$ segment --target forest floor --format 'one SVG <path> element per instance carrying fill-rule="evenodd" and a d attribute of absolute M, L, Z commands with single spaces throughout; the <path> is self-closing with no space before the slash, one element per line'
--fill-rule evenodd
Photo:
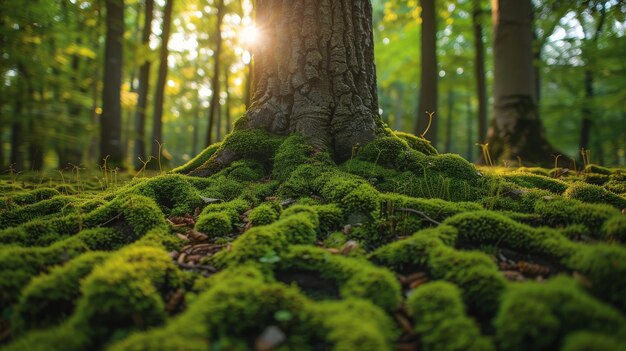
<path fill-rule="evenodd" d="M 0 179 L 0 350 L 10 350 L 548 350 L 622 350 L 626 348 L 626 170 L 589 165 L 580 170 L 509 167 L 476 167 L 457 155 L 439 154 L 425 140 L 401 133 L 379 139 L 356 151 L 349 161 L 337 166 L 326 153 L 316 152 L 301 136 L 277 137 L 250 130 L 209 148 L 188 164 L 164 174 L 131 176 L 113 171 L 7 175 Z M 223 146 L 236 150 L 242 159 L 206 178 L 185 176 Z"/>

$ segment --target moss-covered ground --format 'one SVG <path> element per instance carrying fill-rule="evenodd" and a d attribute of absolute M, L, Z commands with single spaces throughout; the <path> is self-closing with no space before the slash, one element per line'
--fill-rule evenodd
<path fill-rule="evenodd" d="M 275 137 L 253 130 L 228 138 L 220 145 L 211 146 L 186 166 L 155 176 L 123 177 L 107 171 L 96 181 L 74 174 L 49 180 L 37 175 L 6 176 L 0 182 L 0 350 L 544 350 L 626 350 L 626 170 L 591 165 L 581 172 L 532 168 L 477 168 L 457 155 L 437 153 L 427 141 L 405 134 L 390 135 L 356 149 L 348 161 L 337 166 L 328 154 L 314 150 L 302 136 Z M 242 158 L 208 177 L 193 177 L 185 175 L 202 164 L 210 165 L 212 155 L 227 147 Z"/>

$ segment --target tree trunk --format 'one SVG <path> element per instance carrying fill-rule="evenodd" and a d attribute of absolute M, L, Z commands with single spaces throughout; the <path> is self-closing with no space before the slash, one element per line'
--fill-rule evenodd
<path fill-rule="evenodd" d="M 396 114 L 395 129 L 399 131 L 403 130 L 402 129 L 403 121 L 403 116 L 404 112 L 403 108 L 404 90 L 404 86 L 403 84 L 399 84 L 397 88 Z"/>
<path fill-rule="evenodd" d="M 451 152 L 452 148 L 452 135 L 453 123 L 454 113 L 453 109 L 454 109 L 455 96 L 454 92 L 451 88 L 448 93 L 448 99 L 447 110 L 448 115 L 446 121 L 446 138 L 445 149 L 447 153 Z"/>
<path fill-rule="evenodd" d="M 421 0 L 422 11 L 421 14 L 422 21 L 421 38 L 421 76 L 420 93 L 417 114 L 417 120 L 415 134 L 420 135 L 425 131 L 429 123 L 429 117 L 427 112 L 436 112 L 438 100 L 437 87 L 437 80 L 438 74 L 436 48 L 436 40 L 437 28 L 436 19 L 435 0 Z M 437 143 L 437 118 L 432 120 L 432 124 L 425 136 L 435 146 Z"/>
<path fill-rule="evenodd" d="M 260 0 L 256 2 L 257 24 L 261 31 L 263 45 L 258 46 L 255 53 L 253 94 L 250 106 L 245 114 L 235 125 L 234 133 L 247 129 L 256 128 L 275 134 L 299 133 L 310 138 L 316 148 L 330 150 L 337 162 L 350 158 L 354 147 L 366 144 L 377 136 L 386 134 L 378 109 L 373 46 L 371 4 L 369 0 L 295 0 L 291 1 L 273 0 Z M 224 149 L 191 174 L 205 176 L 241 157 L 232 150 Z"/>
<path fill-rule="evenodd" d="M 493 0 L 492 6 L 494 25 L 494 94 L 493 117 L 488 136 L 489 149 L 493 160 L 499 159 L 514 161 L 519 157 L 528 164 L 549 164 L 553 159 L 552 155 L 556 153 L 545 137 L 545 133 L 543 125 L 537 114 L 535 81 L 534 77 L 533 58 L 532 8 L 530 0 Z"/>
<path fill-rule="evenodd" d="M 151 153 L 155 158 L 160 158 L 159 154 L 162 150 L 159 144 L 163 145 L 162 126 L 162 120 L 164 100 L 164 92 L 167 78 L 168 64 L 168 53 L 169 55 L 168 45 L 170 33 L 173 4 L 174 0 L 167 0 L 164 11 L 161 40 L 160 59 L 158 77 L 154 99 L 152 141 L 151 139 L 152 148 Z M 153 168 L 157 167 L 157 163 L 151 163 L 152 167 Z"/>
<path fill-rule="evenodd" d="M 22 122 L 19 118 L 13 122 L 11 130 L 11 141 L 10 164 L 13 169 L 20 171 L 24 170 L 23 140 Z M 16 104 L 16 116 L 19 116 L 21 112 L 21 102 L 17 101 Z"/>
<path fill-rule="evenodd" d="M 105 59 L 103 81 L 101 128 L 100 137 L 101 135 L 100 146 L 102 160 L 108 156 L 107 163 L 112 167 L 122 167 L 124 159 L 123 148 L 121 141 L 121 103 L 120 98 L 121 92 L 123 60 L 124 9 L 124 4 L 123 0 L 106 0 L 106 28 Z"/>
<path fill-rule="evenodd" d="M 469 95 L 466 101 L 467 128 L 467 152 L 466 157 L 468 161 L 472 162 L 473 158 L 474 158 L 473 153 L 476 146 L 473 137 L 474 137 L 473 132 L 474 118 L 473 118 L 471 102 L 471 98 Z"/>
<path fill-rule="evenodd" d="M 219 0 L 217 7 L 217 23 L 215 31 L 215 38 L 216 49 L 214 53 L 214 67 L 211 85 L 212 92 L 212 96 L 209 108 L 209 120 L 206 138 L 206 146 L 213 144 L 212 135 L 216 116 L 219 112 L 220 106 L 219 102 L 220 100 L 219 96 L 220 92 L 219 80 L 220 72 L 220 61 L 222 45 L 222 39 L 221 28 L 224 15 L 224 0 Z"/>
<path fill-rule="evenodd" d="M 481 20 L 483 12 L 482 8 L 480 6 L 480 0 L 474 0 L 473 19 L 474 40 L 475 58 L 475 75 L 478 100 L 478 130 L 479 142 L 484 143 L 487 139 L 487 131 L 488 127 L 487 118 L 487 97 L 486 88 L 485 65 L 485 59 L 483 38 L 483 28 Z"/>
<path fill-rule="evenodd" d="M 590 143 L 591 132 L 593 121 L 593 99 L 595 94 L 594 89 L 594 74 L 593 70 L 596 63 L 595 56 L 595 52 L 591 52 L 586 55 L 589 55 L 584 72 L 584 80 L 585 102 L 582 109 L 582 118 L 579 148 L 589 149 Z M 597 42 L 602 31 L 606 16 L 606 12 L 604 4 L 600 11 L 600 17 L 598 20 L 593 37 L 591 39 L 593 44 L 590 49 L 597 50 Z"/>
<path fill-rule="evenodd" d="M 150 70 L 151 62 L 147 57 L 140 68 L 138 87 L 137 91 L 138 97 L 138 102 L 135 115 L 135 130 L 134 153 L 133 157 L 135 169 L 139 170 L 144 165 L 139 159 L 146 161 L 145 136 L 145 126 L 150 78 Z M 151 26 L 153 18 L 154 4 L 154 0 L 146 0 L 144 12 L 144 25 L 142 35 L 142 45 L 146 48 L 149 44 L 150 38 L 152 31 Z"/>
<path fill-rule="evenodd" d="M 225 82 L 226 104 L 225 109 L 225 114 L 226 134 L 229 134 L 231 131 L 231 115 L 230 111 L 231 105 L 231 100 L 230 102 L 231 96 L 229 90 L 229 73 L 230 67 L 226 67 L 225 72 L 224 80 Z"/>
<path fill-rule="evenodd" d="M 199 140 L 199 125 L 200 117 L 201 101 L 198 89 L 196 92 L 196 104 L 194 108 L 193 128 L 192 143 L 192 155 L 196 155 L 198 150 Z"/>

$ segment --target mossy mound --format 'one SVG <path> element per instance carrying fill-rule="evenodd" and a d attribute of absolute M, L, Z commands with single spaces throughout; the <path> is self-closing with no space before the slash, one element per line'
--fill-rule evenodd
<path fill-rule="evenodd" d="M 457 155 L 438 153 L 428 141 L 405 133 L 389 132 L 369 144 L 355 146 L 351 159 L 336 165 L 328 153 L 315 148 L 303 135 L 274 136 L 255 129 L 231 134 L 220 144 L 214 144 L 188 163 L 166 174 L 130 180 L 97 192 L 92 185 L 58 183 L 38 186 L 35 178 L 0 180 L 0 340 L 1 350 L 249 350 L 382 350 L 405 349 L 446 350 L 619 350 L 626 342 L 626 247 L 626 218 L 623 213 L 626 178 L 622 170 L 590 166 L 580 172 L 534 168 L 477 168 Z"/>

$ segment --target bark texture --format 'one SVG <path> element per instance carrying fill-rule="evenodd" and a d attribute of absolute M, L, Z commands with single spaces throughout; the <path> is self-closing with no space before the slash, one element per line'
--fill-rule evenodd
<path fill-rule="evenodd" d="M 152 148 L 151 152 L 154 157 L 160 160 L 159 154 L 162 150 L 161 146 L 163 143 L 162 122 L 164 99 L 165 86 L 167 78 L 168 66 L 168 57 L 169 53 L 168 46 L 170 34 L 173 4 L 174 0 L 168 0 L 165 5 L 162 28 L 160 55 L 160 62 L 156 88 L 154 99 L 152 141 L 151 139 Z M 160 167 L 160 163 L 151 163 L 151 168 Z"/>
<path fill-rule="evenodd" d="M 438 74 L 436 48 L 436 38 L 437 28 L 436 19 L 435 0 L 421 0 L 422 11 L 421 16 L 422 20 L 421 43 L 421 77 L 419 101 L 417 113 L 417 120 L 415 134 L 420 135 L 425 131 L 429 123 L 429 116 L 426 112 L 438 112 L 438 95 L 437 86 Z M 438 119 L 435 117 L 425 136 L 435 147 L 437 143 L 438 129 Z"/>
<path fill-rule="evenodd" d="M 213 130 L 216 118 L 219 113 L 220 105 L 220 67 L 221 60 L 220 60 L 223 42 L 221 30 L 224 14 L 224 0 L 219 0 L 217 7 L 217 22 L 215 30 L 215 47 L 214 58 L 213 75 L 211 83 L 212 95 L 209 110 L 209 121 L 207 129 L 206 142 L 206 146 L 213 144 Z"/>
<path fill-rule="evenodd" d="M 262 38 L 254 53 L 254 83 L 252 87 L 252 100 L 245 116 L 236 123 L 235 132 L 248 128 L 259 128 L 275 134 L 300 133 L 311 138 L 315 146 L 321 149 L 330 149 L 337 160 L 344 160 L 350 157 L 353 146 L 371 141 L 378 133 L 382 133 L 382 123 L 378 111 L 372 29 L 371 4 L 369 0 L 259 0 L 256 4 L 258 24 Z"/>
<path fill-rule="evenodd" d="M 108 164 L 112 166 L 121 166 L 124 158 L 121 140 L 121 100 L 120 102 L 123 61 L 123 45 L 124 19 L 124 4 L 123 0 L 106 0 L 106 29 L 105 58 L 103 82 L 102 102 L 103 110 L 101 117 L 100 148 L 101 158 L 108 157 Z"/>
<path fill-rule="evenodd" d="M 138 87 L 137 89 L 138 101 L 135 117 L 135 143 L 133 159 L 135 169 L 140 169 L 143 164 L 139 159 L 146 161 L 145 140 L 145 125 L 150 77 L 150 70 L 151 62 L 147 58 L 140 67 Z M 147 47 L 149 43 L 152 30 L 151 26 L 153 17 L 154 7 L 154 0 L 146 0 L 144 11 L 145 15 L 144 24 L 142 35 L 142 45 Z"/>
<path fill-rule="evenodd" d="M 487 103 L 486 86 L 484 45 L 483 40 L 483 28 L 481 20 L 483 11 L 480 5 L 480 0 L 474 0 L 473 5 L 473 13 L 472 15 L 473 23 L 475 58 L 475 68 L 476 86 L 478 98 L 478 138 L 481 143 L 485 142 L 487 139 L 487 131 L 488 127 L 487 116 Z"/>
<path fill-rule="evenodd" d="M 543 125 L 537 114 L 535 81 L 534 77 L 533 56 L 532 8 L 530 0 L 493 0 L 492 5 L 494 28 L 494 66 L 495 64 L 493 117 L 488 136 L 488 143 L 492 159 L 515 160 L 519 156 L 526 164 L 548 164 L 553 160 L 553 156 L 556 152 L 546 139 Z"/>

